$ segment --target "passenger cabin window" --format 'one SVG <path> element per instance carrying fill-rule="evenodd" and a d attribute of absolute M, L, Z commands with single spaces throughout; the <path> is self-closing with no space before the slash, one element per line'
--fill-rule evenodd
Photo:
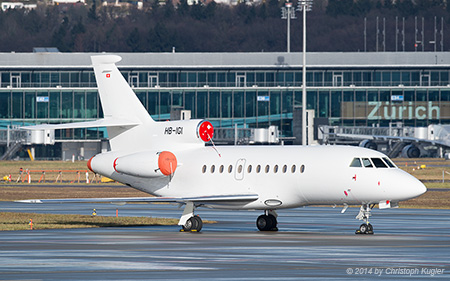
<path fill-rule="evenodd" d="M 252 165 L 249 165 L 247 169 L 247 172 L 250 173 L 251 173 L 252 169 Z"/>
<path fill-rule="evenodd" d="M 395 165 L 387 158 L 383 158 L 383 159 L 387 164 L 390 168 L 395 168 Z"/>
<path fill-rule="evenodd" d="M 284 165 L 282 169 L 283 173 L 286 173 L 287 171 L 287 165 Z"/>
<path fill-rule="evenodd" d="M 361 162 L 359 158 L 354 158 L 351 163 L 350 166 L 351 167 L 362 167 L 362 166 Z"/>
<path fill-rule="evenodd" d="M 372 168 L 373 166 L 370 160 L 368 159 L 370 158 L 362 158 L 363 166 L 366 168 Z"/>
<path fill-rule="evenodd" d="M 205 165 L 203 165 L 202 169 L 202 173 L 205 173 L 207 169 L 207 166 Z"/>
<path fill-rule="evenodd" d="M 260 173 L 261 169 L 261 165 L 257 165 L 256 170 L 257 173 Z"/>
<path fill-rule="evenodd" d="M 232 169 L 232 165 L 229 165 L 228 169 L 228 173 L 231 173 L 233 168 Z"/>
<path fill-rule="evenodd" d="M 278 165 L 275 165 L 274 168 L 274 173 L 277 173 L 278 171 Z"/>
<path fill-rule="evenodd" d="M 240 165 L 238 167 L 238 173 L 242 173 L 243 167 L 244 166 Z"/>
<path fill-rule="evenodd" d="M 265 169 L 265 173 L 268 173 L 270 169 L 270 166 L 268 165 L 266 165 Z"/>
<path fill-rule="evenodd" d="M 375 167 L 380 168 L 388 168 L 386 164 L 379 158 L 371 158 L 372 161 L 375 166 Z"/>
<path fill-rule="evenodd" d="M 296 165 L 292 165 L 291 170 L 292 173 L 295 173 L 296 169 Z"/>
<path fill-rule="evenodd" d="M 300 173 L 303 173 L 305 169 L 305 166 L 303 165 L 301 165 L 300 169 Z"/>
<path fill-rule="evenodd" d="M 215 165 L 212 165 L 210 170 L 212 174 L 213 172 L 214 174 L 215 169 Z"/>
<path fill-rule="evenodd" d="M 224 169 L 224 165 L 221 165 L 219 169 L 219 172 L 222 173 L 223 173 Z"/>

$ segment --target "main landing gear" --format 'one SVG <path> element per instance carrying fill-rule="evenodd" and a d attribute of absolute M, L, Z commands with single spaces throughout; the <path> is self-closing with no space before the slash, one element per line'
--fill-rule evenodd
<path fill-rule="evenodd" d="M 373 227 L 369 222 L 369 218 L 371 214 L 371 211 L 375 205 L 376 204 L 368 205 L 370 204 L 365 204 L 361 206 L 359 214 L 355 217 L 358 219 L 364 221 L 364 223 L 360 225 L 359 229 L 356 230 L 355 234 L 374 234 Z"/>
<path fill-rule="evenodd" d="M 202 228 L 203 224 L 202 219 L 198 216 L 194 216 L 190 218 L 189 218 L 183 226 L 182 224 L 182 228 L 181 231 L 184 232 L 200 232 Z"/>
<path fill-rule="evenodd" d="M 265 214 L 261 215 L 257 218 L 256 224 L 257 228 L 261 231 L 278 231 L 277 224 L 277 215 L 275 211 L 271 210 L 265 210 Z"/>
<path fill-rule="evenodd" d="M 202 219 L 198 216 L 194 215 L 194 206 L 193 202 L 187 202 L 185 208 L 178 224 L 182 227 L 181 232 L 200 232 L 202 228 L 203 224 Z"/>

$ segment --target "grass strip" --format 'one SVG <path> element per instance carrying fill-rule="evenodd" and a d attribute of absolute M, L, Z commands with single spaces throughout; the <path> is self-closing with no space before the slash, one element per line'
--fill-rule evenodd
<path fill-rule="evenodd" d="M 33 225 L 33 229 L 39 230 L 46 229 L 58 229 L 81 228 L 117 227 L 134 226 L 144 226 L 167 225 L 177 225 L 178 221 L 177 219 L 158 218 L 146 217 L 114 217 L 100 216 L 78 215 L 47 214 L 27 213 L 5 212 L 0 212 L 0 231 L 26 230 L 30 230 L 30 226 L 29 223 L 31 218 Z"/>

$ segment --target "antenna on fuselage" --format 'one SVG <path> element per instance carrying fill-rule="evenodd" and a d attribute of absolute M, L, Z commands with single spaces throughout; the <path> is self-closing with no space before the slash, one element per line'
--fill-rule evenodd
<path fill-rule="evenodd" d="M 221 155 L 217 149 L 213 141 L 211 136 L 208 135 L 208 137 L 209 137 L 214 149 L 217 153 L 220 158 L 221 156 Z"/>

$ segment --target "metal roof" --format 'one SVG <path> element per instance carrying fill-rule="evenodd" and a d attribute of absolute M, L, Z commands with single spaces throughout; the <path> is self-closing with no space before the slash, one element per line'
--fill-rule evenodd
<path fill-rule="evenodd" d="M 298 68 L 302 66 L 302 53 L 262 53 L 113 53 L 122 57 L 122 61 L 118 63 L 118 67 L 147 68 L 248 68 L 278 68 L 291 67 Z M 375 53 L 367 52 L 337 52 L 315 53 L 307 53 L 307 66 L 315 68 L 344 68 L 405 67 L 450 67 L 450 52 L 379 52 Z M 4 69 L 27 68 L 37 69 L 42 68 L 91 68 L 90 56 L 99 55 L 107 53 L 56 53 L 44 52 L 42 53 L 0 53 L 0 68 Z"/>

